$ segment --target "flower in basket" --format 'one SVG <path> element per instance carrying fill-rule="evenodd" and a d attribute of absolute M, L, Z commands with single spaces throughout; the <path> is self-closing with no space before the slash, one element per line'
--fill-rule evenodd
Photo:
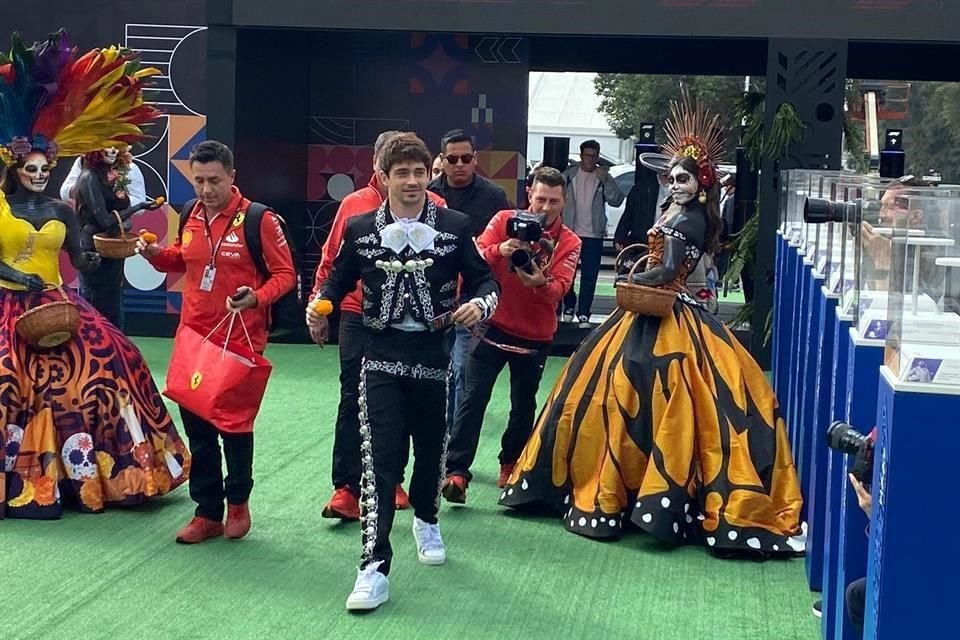
<path fill-rule="evenodd" d="M 108 183 L 112 185 L 115 183 L 118 177 L 118 171 L 114 169 L 110 169 L 107 173 L 106 178 Z"/>

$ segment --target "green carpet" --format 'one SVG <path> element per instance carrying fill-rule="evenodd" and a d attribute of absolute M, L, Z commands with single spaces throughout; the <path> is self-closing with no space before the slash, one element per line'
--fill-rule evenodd
<path fill-rule="evenodd" d="M 132 638 L 136 640 L 338 638 L 388 639 L 639 638 L 655 640 L 814 640 L 819 637 L 801 560 L 760 562 L 715 560 L 703 548 L 661 549 L 649 537 L 635 532 L 614 543 L 596 542 L 565 532 L 554 517 L 521 517 L 496 506 L 497 445 L 507 410 L 506 375 L 502 377 L 490 407 L 467 508 L 442 507 L 441 521 L 449 558 L 447 566 L 433 567 L 418 564 L 410 533 L 411 511 L 399 512 L 394 529 L 395 560 L 391 578 L 391 601 L 372 614 L 356 616 L 344 612 L 344 601 L 353 584 L 360 541 L 358 524 L 340 524 L 319 518 L 320 507 L 329 494 L 332 429 L 338 395 L 336 349 L 280 345 L 268 349 L 276 369 L 258 422 L 251 534 L 241 541 L 216 540 L 192 547 L 173 544 L 172 533 L 193 514 L 185 486 L 143 508 L 91 516 L 72 513 L 58 522 L 0 520 L 0 541 L 4 550 L 0 583 L 0 636 L 5 640 Z M 138 339 L 156 378 L 163 381 L 170 343 L 164 340 Z M 545 380 L 554 380 L 563 361 L 550 360 Z"/>

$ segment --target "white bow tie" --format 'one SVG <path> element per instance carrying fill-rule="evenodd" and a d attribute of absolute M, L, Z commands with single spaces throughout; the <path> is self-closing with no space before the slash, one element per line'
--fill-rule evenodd
<path fill-rule="evenodd" d="M 430 226 L 420 222 L 395 222 L 388 225 L 380 232 L 381 238 L 381 246 L 389 248 L 399 255 L 407 246 L 417 253 L 434 248 L 434 241 L 439 233 Z"/>

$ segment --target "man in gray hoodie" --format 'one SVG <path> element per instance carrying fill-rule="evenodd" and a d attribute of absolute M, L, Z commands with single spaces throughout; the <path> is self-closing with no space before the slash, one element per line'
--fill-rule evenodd
<path fill-rule="evenodd" d="M 575 312 L 581 328 L 588 328 L 592 305 L 601 263 L 603 244 L 607 225 L 606 204 L 617 206 L 622 203 L 625 197 L 605 167 L 599 167 L 600 144 L 594 140 L 587 140 L 580 145 L 581 164 L 565 170 L 567 202 L 563 215 L 563 222 L 581 238 L 582 244 L 580 259 L 581 271 L 579 300 L 573 286 L 562 302 L 564 321 L 572 321 Z"/>

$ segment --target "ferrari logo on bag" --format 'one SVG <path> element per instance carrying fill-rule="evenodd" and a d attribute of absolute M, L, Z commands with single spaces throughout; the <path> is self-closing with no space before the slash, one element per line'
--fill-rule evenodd
<path fill-rule="evenodd" d="M 200 385 L 202 381 L 203 377 L 200 372 L 195 372 L 191 379 L 191 390 L 196 390 Z"/>
<path fill-rule="evenodd" d="M 241 226 L 245 219 L 245 212 L 240 211 L 235 217 L 233 221 L 233 227 L 237 228 Z"/>

